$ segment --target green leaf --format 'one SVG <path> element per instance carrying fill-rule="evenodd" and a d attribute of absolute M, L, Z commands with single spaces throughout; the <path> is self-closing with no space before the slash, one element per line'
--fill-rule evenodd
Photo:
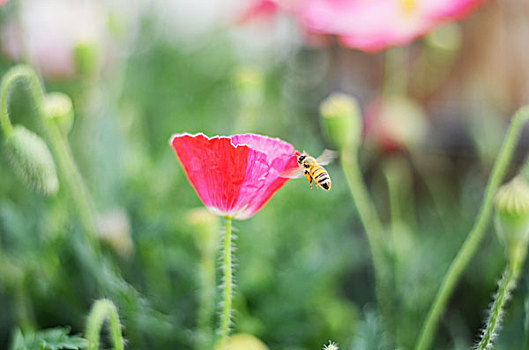
<path fill-rule="evenodd" d="M 79 336 L 73 335 L 69 335 L 70 329 L 68 328 L 53 328 L 51 329 L 43 330 L 23 335 L 20 330 L 16 330 L 13 339 L 11 350 L 77 350 L 86 348 L 88 344 L 87 340 Z"/>

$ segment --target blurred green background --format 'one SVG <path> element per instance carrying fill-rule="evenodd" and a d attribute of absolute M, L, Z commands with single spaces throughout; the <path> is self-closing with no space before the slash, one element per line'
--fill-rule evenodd
<path fill-rule="evenodd" d="M 89 255 L 83 255 L 82 230 L 62 186 L 56 196 L 47 197 L 34 192 L 16 177 L 4 154 L 0 158 L 0 348 L 7 348 L 16 329 L 44 329 L 63 325 L 80 335 L 93 300 L 108 296 L 119 308 L 129 349 L 192 349 L 195 343 L 200 286 L 201 243 L 188 219 L 190 210 L 202 206 L 167 143 L 172 133 L 202 132 L 209 136 L 251 132 L 278 137 L 315 156 L 328 147 L 320 129 L 318 105 L 331 92 L 340 91 L 355 95 L 367 119 L 372 105 L 384 100 L 383 85 L 420 108 L 419 121 L 412 120 L 407 134 L 381 140 L 375 122 L 367 122 L 360 161 L 370 191 L 384 223 L 388 239 L 394 239 L 397 327 L 386 335 L 376 311 L 372 265 L 367 242 L 338 161 L 327 168 L 333 180 L 332 191 L 310 190 L 304 180 L 290 180 L 256 216 L 236 223 L 236 281 L 234 332 L 254 334 L 271 349 L 319 349 L 332 338 L 343 349 L 390 349 L 393 341 L 402 349 L 412 348 L 443 276 L 474 221 L 491 167 L 512 112 L 528 99 L 528 55 L 514 55 L 528 45 L 506 35 L 488 36 L 487 32 L 510 33 L 510 15 L 521 21 L 513 9 L 527 6 L 511 1 L 489 1 L 468 20 L 453 25 L 446 35 L 461 43 L 447 49 L 439 48 L 431 36 L 407 46 L 372 55 L 339 46 L 335 41 L 324 47 L 307 47 L 290 24 L 267 22 L 254 25 L 236 24 L 236 16 L 244 6 L 239 3 L 170 1 L 69 3 L 64 1 L 46 1 L 37 6 L 35 1 L 10 0 L 0 8 L 0 75 L 19 62 L 26 62 L 41 73 L 47 91 L 61 91 L 72 97 L 76 117 L 69 139 L 73 154 L 95 204 L 104 256 L 135 292 L 109 278 L 105 288 L 95 284 Z M 456 289 L 441 324 L 434 348 L 466 349 L 475 344 L 506 259 L 492 227 Z M 527 346 L 528 281 L 524 274 L 509 306 L 497 349 L 520 349 Z M 39 133 L 35 111 L 22 84 L 12 92 L 11 121 Z M 406 113 L 414 113 L 407 104 L 393 120 L 406 125 Z M 240 67 L 252 67 L 249 88 L 240 74 Z M 76 24 L 90 32 L 75 37 Z M 521 149 L 510 174 L 524 157 Z M 512 34 L 518 38 L 526 36 L 527 28 Z M 70 56 L 61 62 L 62 45 Z M 399 129 L 386 119 L 388 130 Z M 88 7 L 73 13 L 74 6 Z"/>

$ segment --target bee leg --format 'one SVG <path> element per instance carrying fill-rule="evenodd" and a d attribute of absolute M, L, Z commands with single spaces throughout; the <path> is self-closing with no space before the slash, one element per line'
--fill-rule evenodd
<path fill-rule="evenodd" d="M 305 176 L 308 183 L 309 181 L 309 185 L 312 190 L 312 184 L 313 180 L 309 172 L 305 171 Z"/>

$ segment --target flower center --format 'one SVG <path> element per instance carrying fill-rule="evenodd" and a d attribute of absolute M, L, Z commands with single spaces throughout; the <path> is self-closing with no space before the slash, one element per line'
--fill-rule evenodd
<path fill-rule="evenodd" d="M 409 14 L 413 12 L 417 7 L 417 1 L 415 0 L 396 0 L 399 2 L 404 13 Z"/>

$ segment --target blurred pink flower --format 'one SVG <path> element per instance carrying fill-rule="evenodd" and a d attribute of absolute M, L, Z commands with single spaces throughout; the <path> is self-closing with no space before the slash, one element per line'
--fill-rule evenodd
<path fill-rule="evenodd" d="M 238 20 L 239 23 L 244 23 L 250 20 L 258 18 L 268 18 L 272 17 L 277 13 L 278 9 L 277 3 L 272 0 L 261 0 L 253 2 L 249 7 L 247 7 L 244 11 Z"/>
<path fill-rule="evenodd" d="M 407 149 L 412 149 L 423 145 L 426 141 L 430 126 L 429 121 L 423 108 L 412 100 L 406 97 L 405 96 L 387 96 L 373 100 L 366 106 L 364 123 L 365 133 L 365 140 L 367 145 L 383 152 L 401 151 Z"/>
<path fill-rule="evenodd" d="M 252 216 L 287 182 L 289 178 L 281 177 L 282 173 L 298 167 L 296 154 L 299 154 L 292 145 L 279 139 L 254 134 L 208 137 L 201 133 L 195 135 L 185 134 L 173 135 L 170 142 L 184 170 L 189 181 L 205 206 L 215 214 L 236 219 L 246 219 Z"/>
<path fill-rule="evenodd" d="M 41 73 L 47 77 L 56 78 L 74 75 L 74 47 L 81 42 L 89 42 L 99 45 L 102 35 L 102 29 L 106 19 L 100 7 L 88 2 L 57 0 L 26 0 L 20 2 L 20 23 L 16 23 L 14 18 L 4 24 L 1 30 L 2 40 L 2 50 L 10 57 L 16 60 L 25 58 L 40 69 Z"/>
<path fill-rule="evenodd" d="M 108 43 L 106 34 L 108 21 L 107 8 L 98 2 L 74 0 L 20 0 L 18 18 L 12 17 L 7 19 L 0 28 L 0 42 L 3 53 L 14 60 L 26 60 L 39 69 L 46 78 L 62 78 L 69 77 L 75 74 L 74 50 L 79 45 L 87 45 L 93 48 L 94 52 L 100 53 L 105 50 Z"/>
<path fill-rule="evenodd" d="M 1 6 L 6 2 L 8 1 L 6 0 L 0 0 L 0 6 Z"/>
<path fill-rule="evenodd" d="M 375 52 L 391 46 L 397 46 L 404 45 L 425 34 L 439 24 L 464 17 L 480 4 L 484 0 L 300 0 L 296 1 L 278 0 L 275 6 L 295 15 L 303 31 L 309 34 L 330 35 L 336 35 L 338 39 L 344 46 L 358 49 L 368 52 Z M 257 0 L 258 3 L 270 3 L 270 0 Z M 252 8 L 260 8 L 254 4 Z M 270 5 L 267 6 L 269 12 Z"/>

